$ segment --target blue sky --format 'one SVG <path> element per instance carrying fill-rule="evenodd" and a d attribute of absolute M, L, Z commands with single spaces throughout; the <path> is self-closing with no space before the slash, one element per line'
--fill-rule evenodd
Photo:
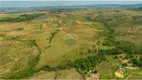
<path fill-rule="evenodd" d="M 1 1 L 142 1 L 142 0 L 0 0 Z"/>
<path fill-rule="evenodd" d="M 53 6 L 68 5 L 88 5 L 92 4 L 90 5 L 99 4 L 142 4 L 142 0 L 0 0 L 0 7 L 33 7 L 48 6 Z M 49 2 L 44 2 L 47 1 Z"/>

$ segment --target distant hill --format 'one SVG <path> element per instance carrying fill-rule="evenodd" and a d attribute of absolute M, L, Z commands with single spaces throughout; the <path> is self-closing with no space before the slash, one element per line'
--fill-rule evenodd
<path fill-rule="evenodd" d="M 138 11 L 142 11 L 142 7 L 137 7 L 139 8 L 128 8 L 128 10 L 133 10 Z"/>
<path fill-rule="evenodd" d="M 15 7 L 7 8 L 1 7 L 1 11 L 0 9 L 1 13 L 8 13 L 15 12 L 13 13 L 18 12 L 28 12 L 41 11 L 52 10 L 67 9 L 76 9 L 91 8 L 126 8 L 132 10 L 141 10 L 142 8 L 142 4 L 89 4 L 87 5 L 70 5 L 66 6 L 68 5 L 64 6 L 63 5 L 57 6 L 48 6 L 34 7 Z"/>

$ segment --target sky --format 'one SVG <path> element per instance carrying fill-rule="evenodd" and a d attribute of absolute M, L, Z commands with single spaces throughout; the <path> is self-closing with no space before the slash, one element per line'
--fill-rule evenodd
<path fill-rule="evenodd" d="M 0 0 L 0 7 L 34 7 L 49 6 L 61 6 L 76 5 L 88 5 L 103 4 L 142 4 L 142 0 Z"/>
<path fill-rule="evenodd" d="M 138 1 L 142 1 L 142 0 L 0 0 L 1 1 L 134 1 L 134 2 Z"/>

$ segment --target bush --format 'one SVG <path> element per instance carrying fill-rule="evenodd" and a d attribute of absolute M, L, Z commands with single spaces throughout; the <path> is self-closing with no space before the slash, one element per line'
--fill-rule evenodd
<path fill-rule="evenodd" d="M 96 70 L 92 73 L 96 73 L 95 74 L 99 72 Z"/>
<path fill-rule="evenodd" d="M 98 16 L 97 15 L 95 19 L 97 22 L 101 22 L 105 20 L 103 15 L 99 15 Z"/>
<path fill-rule="evenodd" d="M 132 62 L 134 66 L 138 66 L 139 64 L 139 60 L 136 58 L 134 58 L 130 61 Z"/>
<path fill-rule="evenodd" d="M 51 71 L 53 69 L 48 65 L 41 67 L 39 70 Z"/>
<path fill-rule="evenodd" d="M 116 49 L 116 54 L 122 54 L 124 52 L 120 49 Z"/>
<path fill-rule="evenodd" d="M 119 44 L 119 42 L 115 40 L 116 39 L 112 36 L 108 36 L 107 39 L 106 37 L 103 43 L 104 46 L 110 46 Z M 114 33 L 112 29 L 112 33 L 111 31 L 110 34 Z"/>
<path fill-rule="evenodd" d="M 122 64 L 122 66 L 127 66 L 127 63 L 123 63 L 125 64 Z"/>
<path fill-rule="evenodd" d="M 142 67 L 142 56 L 138 57 L 140 58 L 133 58 L 131 61 L 135 67 L 136 66 Z"/>
<path fill-rule="evenodd" d="M 4 37 L 5 35 L 4 34 L 0 34 L 0 37 Z"/>
<path fill-rule="evenodd" d="M 127 59 L 130 59 L 134 57 L 132 54 L 128 54 L 124 57 Z"/>
<path fill-rule="evenodd" d="M 13 29 L 15 30 L 20 31 L 24 29 L 25 28 L 16 28 L 18 29 Z"/>
<path fill-rule="evenodd" d="M 126 41 L 122 41 L 120 44 L 116 45 L 116 48 L 122 50 L 127 53 L 132 54 L 141 54 L 142 52 L 142 47 L 141 46 L 137 46 L 133 43 Z"/>
<path fill-rule="evenodd" d="M 139 61 L 139 66 L 142 67 L 142 56 L 140 56 Z"/>

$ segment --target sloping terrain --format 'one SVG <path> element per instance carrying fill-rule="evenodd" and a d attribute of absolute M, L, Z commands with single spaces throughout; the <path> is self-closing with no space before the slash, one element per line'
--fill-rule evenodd
<path fill-rule="evenodd" d="M 114 74 L 115 70 L 119 69 L 119 66 L 126 67 L 137 67 L 140 71 L 142 57 L 141 56 L 142 46 L 141 48 L 142 40 L 142 11 L 132 11 L 125 9 L 85 9 L 73 10 L 67 9 L 69 10 L 61 10 L 60 12 L 56 11 L 45 11 L 30 13 L 0 14 L 0 30 L 0 78 L 9 79 L 81 79 L 94 78 L 92 75 L 99 75 L 98 78 L 103 79 L 108 78 L 106 79 L 118 78 Z M 125 71 L 123 79 L 127 78 L 130 74 L 129 71 Z M 133 73 L 129 78 L 138 78 Z M 141 75 L 139 72 L 135 74 Z M 95 68 L 97 64 L 98 68 Z M 123 61 L 126 60 L 127 62 Z"/>

